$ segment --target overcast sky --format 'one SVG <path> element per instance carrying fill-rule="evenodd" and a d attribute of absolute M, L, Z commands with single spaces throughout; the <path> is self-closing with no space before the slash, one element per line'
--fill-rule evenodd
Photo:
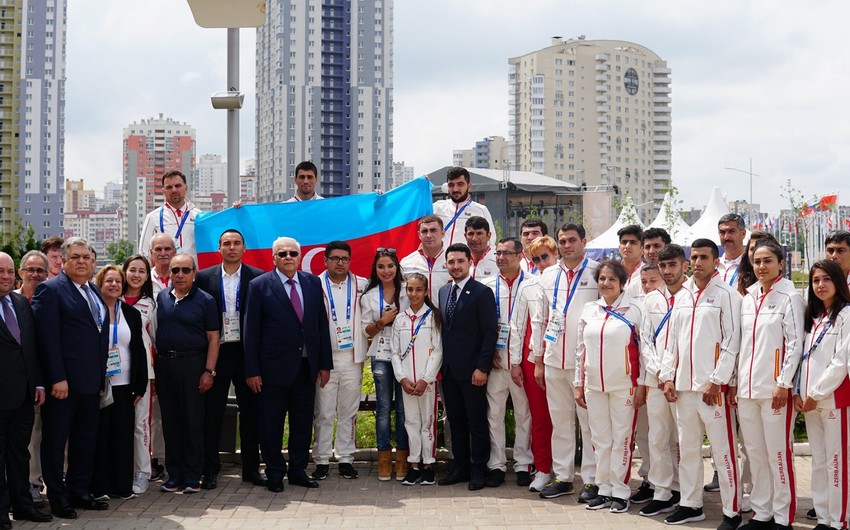
<path fill-rule="evenodd" d="M 730 200 L 749 198 L 748 176 L 723 169 L 728 166 L 746 170 L 753 157 L 754 201 L 775 213 L 788 203 L 780 196 L 787 180 L 807 195 L 841 191 L 850 171 L 850 58 L 846 38 L 850 1 L 794 2 L 787 0 L 687 2 L 643 0 L 639 2 L 543 0 L 524 2 L 493 0 L 431 1 L 396 0 L 394 32 L 394 159 L 415 167 L 417 175 L 451 164 L 452 149 L 471 148 L 475 141 L 491 135 L 508 136 L 507 58 L 548 46 L 553 35 L 639 42 L 667 60 L 672 72 L 673 184 L 679 188 L 684 207 L 701 207 L 712 186 L 720 186 Z M 121 179 L 122 129 L 134 121 L 164 114 L 197 129 L 197 154 L 226 154 L 226 112 L 211 109 L 209 94 L 226 88 L 226 31 L 197 28 L 185 0 L 148 0 L 139 3 L 108 0 L 68 0 L 65 177 L 85 180 L 88 188 L 100 189 L 106 181 Z M 241 122 L 241 162 L 254 158 L 254 29 L 241 30 L 241 89 L 246 93 Z M 841 203 L 850 204 L 850 193 L 844 193 Z"/>

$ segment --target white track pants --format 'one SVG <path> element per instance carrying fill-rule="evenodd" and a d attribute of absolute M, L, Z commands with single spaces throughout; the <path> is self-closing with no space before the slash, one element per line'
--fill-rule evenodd
<path fill-rule="evenodd" d="M 642 457 L 645 451 L 648 451 L 651 464 L 648 473 L 648 479 L 655 489 L 654 500 L 666 501 L 670 499 L 673 491 L 679 491 L 679 448 L 675 406 L 667 401 L 662 391 L 657 388 L 649 388 L 647 394 L 647 403 L 641 410 L 646 410 L 648 421 L 648 440 L 645 446 L 639 445 Z M 637 425 L 640 429 L 640 418 Z"/>
<path fill-rule="evenodd" d="M 154 395 L 151 402 L 151 445 L 152 449 L 151 454 L 152 458 L 157 458 L 160 465 L 165 465 L 165 445 L 162 428 L 162 420 L 158 397 Z"/>
<path fill-rule="evenodd" d="M 724 397 L 719 405 L 709 406 L 703 402 L 703 393 L 695 391 L 679 391 L 676 406 L 680 450 L 679 477 L 681 496 L 680 506 L 692 508 L 702 508 L 704 471 L 702 453 L 703 439 L 704 433 L 708 437 L 713 457 L 718 466 L 718 475 L 723 513 L 729 517 L 737 517 L 741 508 L 741 492 L 738 467 L 735 416 Z"/>
<path fill-rule="evenodd" d="M 629 487 L 634 441 L 634 433 L 637 420 L 637 411 L 634 407 L 634 389 L 628 389 L 609 392 L 602 392 L 586 389 L 587 410 L 590 421 L 591 438 L 596 458 L 596 478 L 600 495 L 624 499 L 628 499 L 631 493 Z"/>
<path fill-rule="evenodd" d="M 848 493 L 848 417 L 850 413 L 846 407 L 842 409 L 820 409 L 805 413 L 806 427 L 812 455 L 812 470 L 811 487 L 813 504 L 818 517 L 818 522 L 834 528 L 843 528 L 847 526 Z"/>
<path fill-rule="evenodd" d="M 33 426 L 29 448 L 30 459 L 29 468 L 29 481 L 31 485 L 38 485 L 42 483 L 41 451 L 40 450 L 42 438 L 42 424 L 40 410 L 41 406 L 35 405 L 34 408 L 35 413 Z"/>
<path fill-rule="evenodd" d="M 639 409 L 635 432 L 635 442 L 640 451 L 640 464 L 637 475 L 643 479 L 648 480 L 648 476 L 651 468 L 651 460 L 652 454 L 649 448 L 649 433 L 648 412 L 645 406 Z"/>
<path fill-rule="evenodd" d="M 753 484 L 750 501 L 755 514 L 754 518 L 760 521 L 766 521 L 773 517 L 776 524 L 786 525 L 794 523 L 796 503 L 796 489 L 793 456 L 793 423 L 796 415 L 790 399 L 783 409 L 776 410 L 771 407 L 771 399 L 758 399 L 740 398 L 738 408 L 744 440 L 750 462 Z"/>
<path fill-rule="evenodd" d="M 596 484 L 596 461 L 592 446 L 587 410 L 576 406 L 574 388 L 575 370 L 567 370 L 545 365 L 546 395 L 553 427 L 552 444 L 553 470 L 556 478 L 561 481 L 570 482 L 574 481 L 576 444 L 575 429 L 575 419 L 578 415 L 582 436 L 582 451 L 581 476 L 584 484 Z"/>
<path fill-rule="evenodd" d="M 327 465 L 335 451 L 339 463 L 353 463 L 353 455 L 356 449 L 355 438 L 355 424 L 361 398 L 363 363 L 353 363 L 351 351 L 344 353 L 334 353 L 333 366 L 328 383 L 322 389 L 316 382 L 316 394 L 314 410 L 314 436 L 313 459 L 316 464 Z M 335 441 L 333 441 L 335 418 L 337 424 Z"/>
<path fill-rule="evenodd" d="M 134 454 L 134 472 L 142 473 L 148 478 L 150 478 L 151 472 L 151 423 L 150 418 L 151 402 L 152 398 L 149 383 L 148 390 L 135 406 Z"/>
<path fill-rule="evenodd" d="M 524 388 L 513 383 L 509 369 L 495 369 L 490 372 L 487 383 L 488 416 L 490 439 L 490 458 L 488 464 L 488 469 L 498 469 L 506 472 L 506 449 L 505 416 L 507 400 L 509 395 L 512 400 L 515 420 L 514 471 L 529 471 L 533 463 L 533 458 L 530 441 L 531 417 L 527 398 Z"/>
<path fill-rule="evenodd" d="M 404 426 L 408 435 L 409 452 L 407 462 L 417 464 L 421 461 L 425 464 L 431 464 L 435 463 L 437 430 L 436 425 L 437 395 L 436 383 L 430 383 L 422 396 L 413 396 L 403 392 L 402 396 L 405 416 Z"/>

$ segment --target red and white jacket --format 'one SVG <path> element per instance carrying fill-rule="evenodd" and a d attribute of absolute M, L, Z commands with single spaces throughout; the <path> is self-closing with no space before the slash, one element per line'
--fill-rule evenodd
<path fill-rule="evenodd" d="M 575 354 L 578 342 L 577 331 L 584 305 L 599 298 L 598 289 L 595 277 L 599 264 L 595 261 L 585 257 L 574 269 L 568 270 L 560 260 L 556 266 L 547 267 L 540 278 L 541 320 L 537 323 L 539 336 L 542 338 L 552 315 L 557 312 L 563 319 L 563 311 L 571 292 L 575 290 L 563 324 L 563 330 L 556 342 L 543 341 L 544 364 L 550 366 L 567 370 L 575 370 Z M 580 271 L 586 259 L 587 263 L 584 272 Z M 553 302 L 557 283 L 557 300 Z"/>
<path fill-rule="evenodd" d="M 337 284 L 329 279 L 327 271 L 323 271 L 319 276 L 323 291 L 331 339 L 332 352 L 336 354 L 349 352 L 351 356 L 351 362 L 360 363 L 365 361 L 369 348 L 367 336 L 362 330 L 363 325 L 360 314 L 360 299 L 368 282 L 363 278 L 350 273 L 344 282 Z M 353 347 L 350 352 L 339 350 L 336 335 L 336 327 L 347 325 L 351 327 L 353 342 Z M 350 319 L 346 321 L 346 307 L 348 300 L 348 287 L 351 281 L 351 312 Z M 333 320 L 329 296 L 333 296 L 337 322 Z M 328 282 L 332 291 L 328 293 Z"/>
<path fill-rule="evenodd" d="M 641 352 L 645 375 L 644 384 L 651 387 L 657 387 L 659 381 L 658 376 L 661 370 L 662 355 L 674 338 L 670 333 L 670 317 L 672 317 L 672 308 L 676 298 L 667 291 L 666 286 L 662 286 L 661 288 L 646 294 L 642 300 L 644 310 L 643 315 L 644 319 L 641 324 Z"/>
<path fill-rule="evenodd" d="M 742 331 L 741 346 L 737 366 L 738 398 L 763 399 L 771 398 L 773 391 L 777 386 L 788 389 L 793 387 L 797 368 L 800 362 L 805 337 L 804 326 L 805 302 L 791 281 L 780 276 L 766 294 L 757 282 L 744 298 L 741 313 Z"/>
<path fill-rule="evenodd" d="M 497 314 L 499 318 L 499 326 L 506 325 L 509 330 L 506 348 L 496 348 L 494 358 L 503 370 L 509 369 L 518 363 L 511 359 L 509 353 L 512 347 L 512 343 L 518 343 L 521 349 L 524 334 L 512 334 L 511 319 L 516 308 L 519 292 L 523 284 L 533 277 L 530 273 L 521 272 L 510 284 L 500 273 L 495 277 L 487 278 L 480 282 L 493 291 L 497 306 Z"/>
<path fill-rule="evenodd" d="M 521 364 L 523 349 L 526 337 L 530 333 L 529 341 L 530 345 L 528 361 L 533 363 L 535 357 L 543 355 L 542 326 L 543 321 L 540 285 L 540 277 L 525 271 L 526 277 L 518 288 L 516 305 L 511 320 L 511 337 L 523 337 L 523 340 L 512 340 L 509 344 L 509 353 L 512 366 Z"/>
<path fill-rule="evenodd" d="M 575 386 L 603 392 L 607 392 L 634 388 L 644 380 L 641 373 L 639 329 L 644 315 L 640 306 L 625 291 L 609 308 L 602 298 L 584 305 L 578 328 L 579 341 L 576 352 L 576 365 Z M 617 312 L 630 322 L 631 326 L 611 314 L 607 311 Z"/>
<path fill-rule="evenodd" d="M 391 340 L 392 364 L 395 377 L 400 383 L 405 377 L 415 384 L 419 380 L 423 380 L 429 383 L 436 381 L 442 362 L 442 346 L 440 330 L 434 327 L 435 314 L 431 312 L 426 316 L 406 357 L 402 360 L 418 325 L 422 322 L 423 317 L 430 309 L 424 304 L 416 313 L 409 307 L 397 316 L 393 323 Z"/>
<path fill-rule="evenodd" d="M 848 379 L 848 362 L 850 362 L 850 306 L 846 306 L 839 313 L 834 324 L 829 325 L 816 349 L 810 350 L 830 321 L 828 313 L 814 320 L 811 331 L 807 333 L 804 341 L 803 354 L 806 358 L 801 361 L 797 385 L 797 392 L 804 401 L 809 397 L 817 401 L 818 409 L 829 409 L 842 408 L 836 405 L 836 400 L 846 402 L 838 404 L 845 406 L 850 393 L 850 379 Z"/>
<path fill-rule="evenodd" d="M 435 303 L 437 303 L 439 290 L 442 286 L 451 281 L 446 265 L 445 258 L 445 245 L 434 259 L 433 265 L 429 266 L 429 262 L 420 245 L 417 250 L 401 259 L 400 264 L 405 281 L 411 273 L 417 272 L 422 274 L 428 279 L 429 285 L 429 298 Z"/>
<path fill-rule="evenodd" d="M 497 265 L 494 251 L 492 247 L 488 247 L 484 254 L 480 260 L 475 260 L 474 255 L 471 261 L 471 269 L 470 274 L 472 278 L 482 283 L 483 283 L 488 279 L 493 278 L 499 275 L 499 270 Z"/>
<path fill-rule="evenodd" d="M 496 230 L 490 213 L 487 207 L 472 200 L 470 195 L 467 200 L 461 203 L 455 203 L 451 198 L 435 201 L 433 205 L 433 212 L 441 218 L 445 231 L 443 241 L 445 249 L 453 243 L 466 243 L 465 234 L 465 226 L 468 219 L 473 216 L 480 216 L 487 220 L 491 231 L 489 245 L 495 249 L 496 243 Z M 460 212 L 452 225 L 448 226 L 449 222 Z"/>
<path fill-rule="evenodd" d="M 146 296 L 138 299 L 133 306 L 139 311 L 142 317 L 143 337 L 143 343 L 145 347 L 147 357 L 148 379 L 155 379 L 154 363 L 155 351 L 155 340 L 157 323 L 156 314 L 156 301 Z"/>
<path fill-rule="evenodd" d="M 711 383 L 721 385 L 734 384 L 733 376 L 741 342 L 740 320 L 741 316 L 741 294 L 724 282 L 716 271 L 706 287 L 700 291 L 693 278 L 689 279 L 676 294 L 676 298 L 669 322 L 669 333 L 671 337 L 663 353 L 661 371 L 658 378 L 662 381 L 675 381 L 675 388 L 679 391 L 702 391 Z"/>

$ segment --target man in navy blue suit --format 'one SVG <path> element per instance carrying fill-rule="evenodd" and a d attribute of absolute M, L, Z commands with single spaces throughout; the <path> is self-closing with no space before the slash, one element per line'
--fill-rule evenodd
<path fill-rule="evenodd" d="M 42 363 L 48 394 L 42 410 L 43 432 L 41 451 L 43 473 L 52 513 L 62 518 L 76 518 L 75 508 L 106 510 L 107 503 L 93 499 L 89 493 L 99 419 L 99 396 L 104 388 L 108 347 L 109 313 L 97 287 L 89 281 L 95 266 L 94 251 L 85 239 L 73 237 L 65 240 L 61 248 L 64 265 L 61 274 L 37 286 L 32 303 L 36 324 L 38 352 Z M 68 447 L 68 467 L 64 472 L 66 443 Z"/>
<path fill-rule="evenodd" d="M 260 447 L 266 465 L 267 487 L 271 492 L 282 492 L 287 465 L 281 453 L 285 416 L 289 413 L 289 455 L 288 482 L 313 489 L 319 485 L 306 474 L 312 430 L 316 378 L 322 387 L 328 382 L 333 363 L 330 337 L 321 284 L 317 276 L 297 270 L 302 259 L 300 244 L 292 238 L 280 237 L 272 244 L 275 269 L 252 280 L 249 285 L 244 326 L 245 375 L 249 388 L 259 395 L 260 421 Z"/>
<path fill-rule="evenodd" d="M 486 388 L 488 375 L 491 370 L 496 347 L 498 331 L 495 301 L 493 291 L 470 277 L 471 251 L 465 244 L 457 243 L 449 246 L 446 251 L 446 263 L 452 282 L 440 288 L 439 303 L 442 319 L 442 333 L 443 349 L 442 384 L 445 405 L 451 425 L 451 437 L 455 466 L 438 484 L 447 486 L 469 480 L 468 488 L 471 492 L 485 487 L 490 448 Z"/>

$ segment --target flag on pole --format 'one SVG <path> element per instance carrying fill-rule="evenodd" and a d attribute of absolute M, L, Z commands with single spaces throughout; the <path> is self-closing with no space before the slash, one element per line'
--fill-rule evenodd
<path fill-rule="evenodd" d="M 351 271 L 358 275 L 368 277 L 377 247 L 394 248 L 399 259 L 416 250 L 419 244 L 416 220 L 433 212 L 431 192 L 432 184 L 423 176 L 383 194 L 371 193 L 353 195 L 323 200 L 251 205 L 228 209 L 221 212 L 199 214 L 194 223 L 199 267 L 204 268 L 222 262 L 218 249 L 218 240 L 222 232 L 229 228 L 235 228 L 243 234 L 247 249 L 243 261 L 267 271 L 273 269 L 272 244 L 280 236 L 292 237 L 300 243 L 302 252 L 301 270 L 317 274 L 325 270 L 323 249 L 327 243 L 334 240 L 346 241 L 352 248 Z"/>
<path fill-rule="evenodd" d="M 824 211 L 833 211 L 837 210 L 838 206 L 838 194 L 832 194 L 830 195 L 826 195 L 821 197 L 819 203 L 819 208 Z"/>

